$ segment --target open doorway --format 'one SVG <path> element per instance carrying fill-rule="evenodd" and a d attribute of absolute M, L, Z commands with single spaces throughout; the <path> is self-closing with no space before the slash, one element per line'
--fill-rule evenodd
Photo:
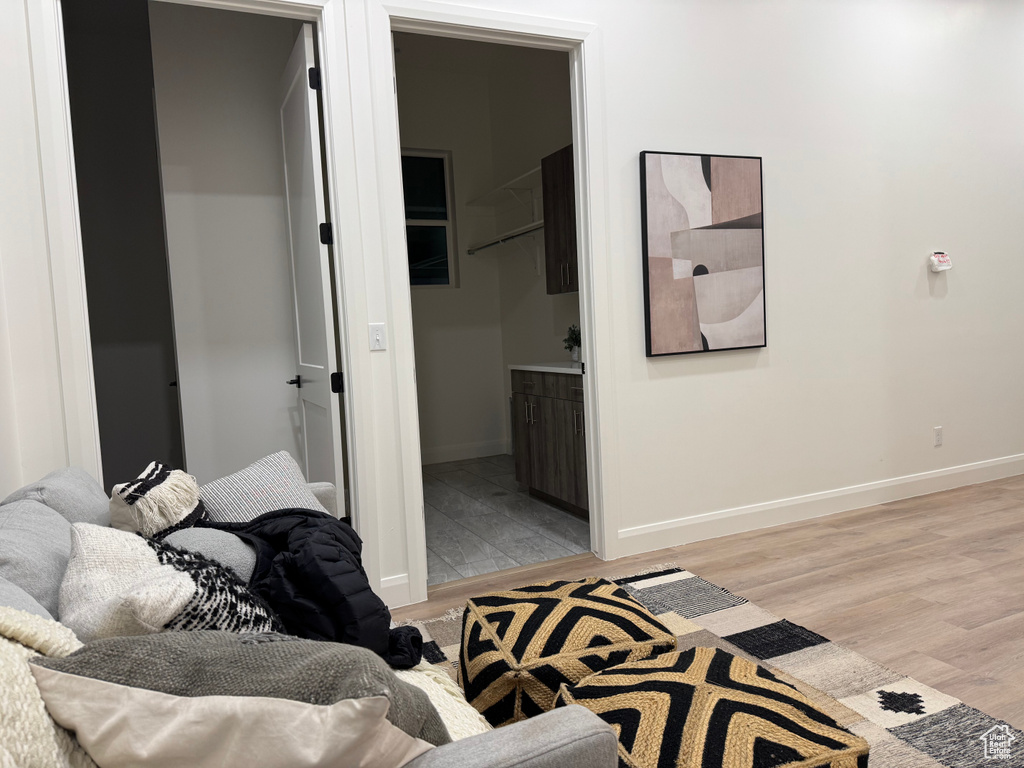
<path fill-rule="evenodd" d="M 83 240 L 105 485 L 131 479 L 151 459 L 167 461 L 208 482 L 282 449 L 294 456 L 309 481 L 332 481 L 339 490 L 339 508 L 344 515 L 345 461 L 333 256 L 322 157 L 314 26 L 287 18 L 161 2 L 133 3 L 127 15 L 121 2 L 70 0 L 62 3 Z M 159 325 L 163 366 L 158 369 L 129 348 L 104 357 L 103 328 L 131 333 L 143 319 Z M 127 237 L 125 224 L 137 211 L 139 193 L 120 189 L 112 169 L 135 182 L 147 199 L 147 239 Z M 149 389 L 130 398 L 118 394 L 137 390 L 138 368 L 154 379 Z M 166 446 L 152 439 L 155 412 L 161 417 Z M 129 157 L 123 150 L 127 136 L 142 147 Z M 133 119 L 125 120 L 125 105 L 134 105 Z"/>
<path fill-rule="evenodd" d="M 428 575 L 429 585 L 588 552 L 591 546 L 587 493 L 583 366 L 565 344 L 580 327 L 575 212 L 569 55 L 565 52 L 397 32 L 394 37 L 419 407 Z"/>

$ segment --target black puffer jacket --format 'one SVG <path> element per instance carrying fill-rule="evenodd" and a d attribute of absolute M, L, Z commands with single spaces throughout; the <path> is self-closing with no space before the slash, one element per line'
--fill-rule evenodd
<path fill-rule="evenodd" d="M 379 654 L 395 668 L 408 668 L 420 662 L 422 637 L 413 627 L 390 629 L 391 616 L 388 608 L 371 589 L 361 562 L 361 539 L 349 525 L 324 513 L 305 509 L 285 509 L 267 513 L 245 523 L 217 523 L 205 520 L 200 525 L 234 533 L 256 547 L 257 560 L 249 586 L 275 610 L 289 633 L 310 639 L 340 642 L 367 648 Z"/>

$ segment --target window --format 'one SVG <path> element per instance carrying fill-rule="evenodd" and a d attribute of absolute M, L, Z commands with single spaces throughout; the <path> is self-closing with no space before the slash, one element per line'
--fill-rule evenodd
<path fill-rule="evenodd" d="M 403 150 L 402 164 L 407 244 L 411 286 L 458 286 L 451 162 L 451 152 L 417 150 Z"/>

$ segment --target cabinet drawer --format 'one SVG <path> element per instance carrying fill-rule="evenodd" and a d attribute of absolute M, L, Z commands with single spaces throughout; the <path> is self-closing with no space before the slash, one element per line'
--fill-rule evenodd
<path fill-rule="evenodd" d="M 582 376 L 571 374 L 543 373 L 537 393 L 543 396 L 566 400 L 583 400 Z"/>
<path fill-rule="evenodd" d="M 532 395 L 540 393 L 542 389 L 540 380 L 543 374 L 537 372 L 514 369 L 511 372 L 511 392 L 516 393 L 527 394 Z"/>
<path fill-rule="evenodd" d="M 526 371 L 514 369 L 511 373 L 511 392 L 582 402 L 583 396 L 582 376 L 573 374 L 565 374 L 544 372 Z"/>
<path fill-rule="evenodd" d="M 580 402 L 584 401 L 583 377 L 579 375 L 565 375 L 566 381 L 567 394 L 566 399 Z"/>

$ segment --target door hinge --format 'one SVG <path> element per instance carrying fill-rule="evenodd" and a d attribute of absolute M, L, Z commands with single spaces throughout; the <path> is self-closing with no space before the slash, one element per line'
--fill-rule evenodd
<path fill-rule="evenodd" d="M 343 393 L 344 391 L 343 372 L 333 372 L 330 377 L 331 383 L 331 389 L 333 393 Z"/>
<path fill-rule="evenodd" d="M 319 228 L 320 240 L 323 245 L 333 245 L 333 231 L 331 223 L 320 223 Z"/>
<path fill-rule="evenodd" d="M 581 362 L 581 374 L 585 375 L 586 373 L 586 369 L 585 362 Z"/>
<path fill-rule="evenodd" d="M 315 67 L 310 67 L 308 70 L 308 77 L 309 87 L 314 90 L 321 90 L 321 79 L 319 70 Z"/>

